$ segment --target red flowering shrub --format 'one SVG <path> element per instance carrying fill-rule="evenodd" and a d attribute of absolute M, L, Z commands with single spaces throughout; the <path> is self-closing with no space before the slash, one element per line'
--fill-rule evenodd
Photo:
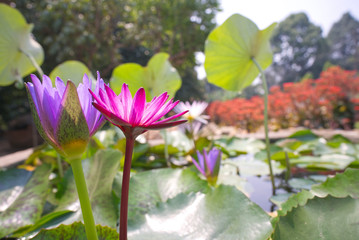
<path fill-rule="evenodd" d="M 273 86 L 268 97 L 269 117 L 271 127 L 275 129 L 282 128 L 287 128 L 293 126 L 304 126 L 312 128 L 323 127 L 336 128 L 338 127 L 347 128 L 349 123 L 355 120 L 349 115 L 350 111 L 356 112 L 356 120 L 359 121 L 359 78 L 355 71 L 347 71 L 340 68 L 341 67 L 334 66 L 323 72 L 318 80 L 307 79 L 297 83 L 284 83 L 282 89 L 278 86 Z M 263 123 L 263 101 L 262 97 L 256 96 L 249 99 L 238 98 L 222 102 L 216 101 L 211 103 L 207 109 L 207 113 L 215 123 L 237 126 L 248 131 L 256 131 Z"/>

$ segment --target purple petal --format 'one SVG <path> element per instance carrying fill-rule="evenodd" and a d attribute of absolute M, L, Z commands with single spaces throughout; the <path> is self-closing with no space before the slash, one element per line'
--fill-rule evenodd
<path fill-rule="evenodd" d="M 193 157 L 192 160 L 193 163 L 200 172 L 205 176 L 206 176 L 205 172 L 203 170 L 199 165 L 195 159 Z"/>
<path fill-rule="evenodd" d="M 30 75 L 34 86 L 34 93 L 35 91 L 37 101 L 40 111 L 42 110 L 41 101 L 43 98 L 43 87 L 39 79 L 33 74 Z"/>
<path fill-rule="evenodd" d="M 53 90 L 52 82 L 50 78 L 48 76 L 44 75 L 43 76 L 43 85 L 46 90 L 47 88 L 49 92 L 52 96 L 54 95 L 52 95 L 54 91 Z"/>
<path fill-rule="evenodd" d="M 65 89 L 65 85 L 64 82 L 60 79 L 62 78 L 56 77 L 55 81 L 55 85 L 57 89 L 58 93 L 58 95 L 62 97 L 64 93 Z"/>
<path fill-rule="evenodd" d="M 205 171 L 205 166 L 204 159 L 201 153 L 197 150 L 197 152 L 196 150 L 197 154 L 198 160 L 202 170 L 203 170 L 204 173 Z M 205 173 L 204 175 L 206 176 Z"/>
<path fill-rule="evenodd" d="M 31 82 L 27 82 L 29 83 L 25 83 L 30 93 L 32 99 L 36 108 L 38 114 L 39 112 L 39 105 L 37 97 L 34 86 Z"/>
<path fill-rule="evenodd" d="M 209 169 L 212 174 L 214 169 L 214 168 L 218 160 L 218 158 L 221 152 L 215 148 L 211 150 L 208 155 L 207 166 Z"/>
<path fill-rule="evenodd" d="M 97 121 L 96 120 L 94 125 L 93 126 L 91 130 L 90 128 L 90 137 L 94 135 L 103 125 L 105 123 L 106 119 L 104 116 L 101 116 Z M 97 109 L 95 110 L 98 112 L 100 112 Z"/>

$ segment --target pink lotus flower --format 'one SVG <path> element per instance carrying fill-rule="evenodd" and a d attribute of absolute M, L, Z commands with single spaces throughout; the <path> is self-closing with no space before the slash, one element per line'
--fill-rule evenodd
<path fill-rule="evenodd" d="M 120 230 L 119 239 L 127 239 L 127 227 L 128 199 L 131 164 L 135 138 L 139 135 L 151 129 L 160 129 L 178 125 L 187 121 L 187 120 L 170 121 L 185 114 L 189 111 L 184 111 L 170 117 L 160 120 L 164 116 L 178 104 L 178 100 L 174 103 L 172 99 L 166 102 L 169 96 L 166 92 L 157 97 L 154 97 L 151 102 L 146 102 L 146 97 L 144 89 L 140 88 L 135 94 L 133 99 L 127 85 L 128 84 L 123 84 L 121 92 L 118 96 L 114 93 L 112 89 L 105 85 L 105 90 L 99 90 L 99 97 L 90 90 L 90 92 L 96 101 L 93 104 L 110 122 L 122 130 L 126 138 L 126 144 L 125 159 L 123 171 L 121 197 L 120 216 Z"/>
<path fill-rule="evenodd" d="M 117 96 L 112 89 L 105 85 L 105 91 L 101 89 L 99 92 L 99 97 L 90 90 L 92 95 L 96 101 L 93 104 L 110 122 L 122 130 L 126 137 L 134 137 L 134 138 L 150 129 L 161 129 L 178 125 L 188 121 L 186 120 L 170 121 L 185 114 L 189 111 L 184 111 L 182 112 L 162 120 L 158 120 L 161 118 L 174 108 L 178 104 L 178 100 L 174 103 L 172 99 L 166 102 L 169 96 L 166 92 L 157 97 L 154 97 L 151 102 L 146 102 L 146 96 L 143 87 L 138 90 L 133 98 L 128 88 L 127 84 L 123 84 L 121 93 Z"/>
<path fill-rule="evenodd" d="M 55 82 L 56 87 L 54 89 L 51 79 L 44 74 L 42 83 L 35 75 L 31 75 L 32 81 L 25 84 L 28 91 L 29 100 L 37 128 L 41 136 L 61 154 L 66 157 L 77 158 L 84 152 L 90 137 L 103 125 L 105 119 L 98 110 L 92 106 L 92 97 L 88 90 L 91 86 L 91 81 L 85 73 L 83 80 L 77 88 L 72 81 L 68 81 L 66 86 L 58 76 Z M 97 95 L 99 90 L 104 88 L 104 82 L 100 77 L 98 72 L 96 88 L 94 90 Z"/>
<path fill-rule="evenodd" d="M 207 153 L 206 150 L 203 150 L 203 155 L 198 151 L 197 150 L 198 163 L 193 157 L 192 159 L 193 163 L 196 167 L 202 174 L 202 175 L 206 177 L 207 181 L 212 185 L 215 186 L 216 182 L 217 182 L 218 176 L 221 160 L 221 151 L 215 148 L 214 148 Z"/>

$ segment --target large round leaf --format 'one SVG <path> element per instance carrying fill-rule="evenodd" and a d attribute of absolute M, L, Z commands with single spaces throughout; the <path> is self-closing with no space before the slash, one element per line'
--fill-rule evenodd
<path fill-rule="evenodd" d="M 305 206 L 308 200 L 317 197 L 326 197 L 329 195 L 339 198 L 344 198 L 350 196 L 354 198 L 358 198 L 359 194 L 359 169 L 347 169 L 344 173 L 336 174 L 336 176 L 332 178 L 328 178 L 325 182 L 317 185 L 312 185 L 311 190 L 309 191 L 304 190 L 288 198 L 288 200 L 282 204 L 281 203 L 281 208 L 278 212 L 278 217 L 274 218 L 271 222 L 275 223 L 283 216 L 284 216 L 294 208 L 301 206 Z"/>
<path fill-rule="evenodd" d="M 259 71 L 252 60 L 254 57 L 263 69 L 267 68 L 272 62 L 272 55 L 269 42 L 272 32 L 276 24 L 272 24 L 267 28 L 261 31 L 258 28 L 252 21 L 238 14 L 234 14 L 220 26 L 211 32 L 207 39 L 205 47 L 205 55 L 206 57 L 204 66 L 207 74 L 208 81 L 225 89 L 235 91 L 240 91 L 251 84 L 258 75 Z"/>
<path fill-rule="evenodd" d="M 84 173 L 86 178 L 86 182 L 93 212 L 95 223 L 115 228 L 118 217 L 117 212 L 117 208 L 113 201 L 112 194 L 112 184 L 118 169 L 122 157 L 122 153 L 116 150 L 110 149 L 105 150 L 99 150 L 91 160 L 84 160 L 83 163 Z M 59 204 L 54 211 L 71 210 L 76 213 L 70 218 L 65 220 L 63 223 L 68 224 L 72 223 L 76 221 L 82 220 L 82 216 L 75 184 L 73 177 L 72 171 L 68 171 L 65 177 L 66 185 L 66 190 L 63 196 L 59 200 Z"/>
<path fill-rule="evenodd" d="M 94 80 L 94 78 L 90 71 L 87 67 L 86 65 L 79 61 L 74 60 L 70 60 L 64 62 L 57 66 L 53 69 L 49 76 L 53 82 L 54 84 L 56 77 L 59 77 L 66 83 L 68 79 L 75 83 L 76 87 L 80 82 L 81 84 L 84 74 L 87 74 L 90 79 Z"/>
<path fill-rule="evenodd" d="M 34 224 L 41 216 L 45 203 L 48 192 L 49 182 L 49 176 L 52 170 L 51 165 L 44 164 L 36 168 L 34 173 L 25 186 L 22 191 L 13 202 L 5 211 L 0 214 L 0 238 L 1 238 L 23 227 Z"/>
<path fill-rule="evenodd" d="M 56 228 L 48 230 L 44 229 L 32 239 L 35 240 L 74 240 L 72 239 L 81 240 L 85 240 L 87 239 L 85 231 L 85 227 L 81 222 L 77 222 L 70 225 L 61 225 Z M 115 229 L 110 228 L 105 226 L 97 225 L 96 228 L 99 240 L 118 240 L 118 234 Z"/>
<path fill-rule="evenodd" d="M 0 171 L 0 211 L 1 212 L 5 211 L 17 198 L 20 195 L 33 172 L 27 171 L 23 169 L 14 168 L 10 168 L 10 169 L 2 171 Z"/>
<path fill-rule="evenodd" d="M 142 67 L 141 65 L 134 63 L 128 63 L 120 65 L 114 69 L 111 79 L 110 84 L 112 89 L 118 94 L 120 93 L 123 82 L 124 83 L 128 84 L 131 92 L 133 95 L 141 87 L 145 88 L 146 93 L 146 97 L 148 101 L 164 92 L 168 92 L 169 95 L 173 97 L 181 85 L 181 79 L 176 69 L 172 66 L 168 60 L 169 55 L 165 53 L 158 53 L 151 58 L 146 67 Z"/>
<path fill-rule="evenodd" d="M 276 226 L 273 237 L 273 240 L 290 239 L 294 240 L 311 239 L 323 239 L 330 240 L 343 239 L 350 240 L 358 239 L 359 233 L 358 223 L 359 215 L 359 200 L 348 197 L 346 198 L 335 198 L 331 196 L 327 196 L 326 198 L 319 198 L 309 199 L 305 205 L 295 208 L 285 216 L 280 218 L 280 219 Z"/>
<path fill-rule="evenodd" d="M 312 187 L 312 192 L 319 197 L 323 197 L 329 194 L 336 197 L 345 197 L 349 195 L 354 198 L 359 198 L 359 169 L 346 169 L 344 173 L 336 174 L 336 176 L 332 178 L 328 178 L 324 183 Z"/>
<path fill-rule="evenodd" d="M 129 224 L 139 223 L 144 220 L 144 214 L 146 213 L 160 202 L 164 202 L 182 193 L 188 194 L 192 192 L 204 192 L 208 190 L 208 185 L 206 181 L 200 179 L 197 174 L 189 169 L 182 170 L 180 169 L 170 169 L 166 168 L 139 173 L 131 177 L 129 195 Z M 120 197 L 120 192 L 115 190 L 116 194 Z"/>
<path fill-rule="evenodd" d="M 191 240 L 195 239 L 208 240 L 236 240 L 240 239 L 245 240 L 261 240 L 266 239 L 270 236 L 272 229 L 269 216 L 257 205 L 252 202 L 241 192 L 234 187 L 221 185 L 217 188 L 211 190 L 206 194 L 200 193 L 187 195 L 181 194 L 165 203 L 158 204 L 157 207 L 145 215 L 146 221 L 144 224 L 140 225 L 133 224 L 129 225 L 129 240 L 147 240 L 151 239 L 162 240 Z"/>
<path fill-rule="evenodd" d="M 39 43 L 38 43 L 32 38 L 31 33 L 33 25 L 27 23 L 25 19 L 19 11 L 5 4 L 0 3 L 0 80 L 0 86 L 9 85 L 36 70 L 36 69 L 29 59 L 24 53 L 32 56 L 39 66 L 43 62 L 44 56 L 43 50 Z"/>

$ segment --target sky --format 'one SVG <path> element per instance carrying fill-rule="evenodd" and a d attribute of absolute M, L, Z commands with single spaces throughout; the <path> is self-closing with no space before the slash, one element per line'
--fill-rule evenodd
<path fill-rule="evenodd" d="M 261 29 L 265 28 L 274 22 L 280 22 L 293 13 L 305 12 L 311 22 L 321 27 L 325 37 L 329 31 L 332 24 L 338 21 L 344 13 L 349 12 L 357 19 L 359 19 L 359 0 L 219 0 L 223 11 L 217 14 L 216 20 L 218 24 L 222 24 L 225 20 L 233 14 L 238 13 L 252 20 Z"/>
<path fill-rule="evenodd" d="M 260 29 L 264 29 L 274 22 L 280 22 L 293 13 L 297 13 L 302 12 L 306 13 L 312 23 L 322 28 L 323 32 L 323 37 L 327 35 L 331 27 L 335 22 L 339 21 L 342 15 L 347 12 L 350 12 L 353 17 L 359 20 L 359 0 L 219 0 L 222 11 L 217 14 L 216 19 L 217 24 L 220 25 L 233 14 L 238 13 L 252 20 Z M 198 75 L 199 79 L 203 79 L 206 75 L 203 66 L 197 68 Z M 200 64 L 204 62 L 204 58 L 203 54 L 197 54 L 197 60 Z"/>

